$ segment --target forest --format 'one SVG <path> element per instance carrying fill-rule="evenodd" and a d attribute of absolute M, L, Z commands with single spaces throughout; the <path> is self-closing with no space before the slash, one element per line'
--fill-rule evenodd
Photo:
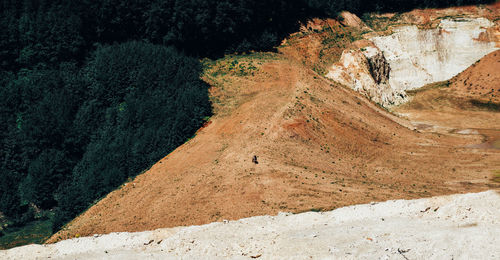
<path fill-rule="evenodd" d="M 297 30 L 300 22 L 312 17 L 336 17 L 339 11 L 348 10 L 355 13 L 404 11 L 416 8 L 488 3 L 483 0 L 305 0 L 286 1 L 280 0 L 117 0 L 89 1 L 47 0 L 0 0 L 0 213 L 14 226 L 23 226 L 48 212 L 53 232 L 128 179 L 138 175 L 194 135 L 196 131 L 212 114 L 207 84 L 200 79 L 202 57 L 217 58 L 229 53 L 244 53 L 250 51 L 271 51 L 291 32 Z"/>

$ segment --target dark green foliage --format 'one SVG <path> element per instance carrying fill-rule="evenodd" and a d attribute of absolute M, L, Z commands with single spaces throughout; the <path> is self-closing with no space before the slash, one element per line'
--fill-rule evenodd
<path fill-rule="evenodd" d="M 21 47 L 19 51 L 19 55 L 17 59 L 18 64 L 23 67 L 30 67 L 34 65 L 52 65 L 62 61 L 72 60 L 77 57 L 83 46 L 83 39 L 80 33 L 82 25 L 80 18 L 76 15 L 71 13 L 65 12 L 66 8 L 60 5 L 46 6 L 48 7 L 40 6 L 34 13 L 23 13 L 19 19 L 19 43 Z"/>
<path fill-rule="evenodd" d="M 43 209 L 49 209 L 56 205 L 54 195 L 53 185 L 59 183 L 63 180 L 65 171 L 69 170 L 65 164 L 65 154 L 60 151 L 51 149 L 47 149 L 42 151 L 40 155 L 30 163 L 27 176 L 20 185 L 20 189 L 22 192 L 23 200 L 31 202 Z"/>
<path fill-rule="evenodd" d="M 0 142 L 0 153 L 2 160 L 0 164 L 0 169 L 5 186 L 0 189 L 0 210 L 7 215 L 20 219 L 19 215 L 25 211 L 20 207 L 32 203 L 39 207 L 47 209 L 56 205 L 54 198 L 54 191 L 62 180 L 70 174 L 74 163 L 79 159 L 72 154 L 73 149 L 69 135 L 72 129 L 72 123 L 74 115 L 81 102 L 82 87 L 75 83 L 75 75 L 79 70 L 72 64 L 61 64 L 58 69 L 44 70 L 22 70 L 17 73 L 17 77 L 9 76 L 10 80 L 2 82 L 0 104 L 2 132 L 3 136 Z M 12 207 L 11 204 L 15 202 L 18 206 Z"/>
<path fill-rule="evenodd" d="M 202 68 L 197 60 L 183 56 L 171 48 L 137 42 L 128 43 L 100 48 L 92 55 L 92 59 L 84 69 L 89 84 L 87 93 L 89 97 L 78 113 L 78 119 L 98 118 L 90 123 L 99 129 L 93 133 L 82 158 L 75 167 L 69 186 L 62 189 L 59 200 L 62 205 L 72 204 L 69 212 L 64 212 L 66 207 L 61 207 L 57 218 L 72 217 L 74 213 L 84 209 L 97 198 L 101 197 L 125 181 L 128 177 L 136 175 L 174 149 L 195 133 L 204 117 L 210 114 L 211 107 L 208 102 L 207 86 L 198 78 Z M 88 124 L 88 120 L 84 123 L 74 122 L 78 125 Z"/>
<path fill-rule="evenodd" d="M 10 228 L 6 231 L 0 231 L 0 250 L 4 250 L 7 249 L 28 244 L 38 243 L 42 243 L 51 236 L 52 232 L 52 224 L 51 220 L 42 218 L 41 219 L 30 223 L 23 226 Z"/>
<path fill-rule="evenodd" d="M 1 144 L 3 161 L 1 167 L 3 180 L 0 201 L 1 211 L 10 216 L 16 216 L 23 213 L 19 206 L 31 203 L 42 209 L 49 209 L 59 205 L 57 220 L 66 221 L 85 208 L 95 200 L 123 183 L 128 177 L 136 175 L 192 136 L 211 111 L 206 84 L 200 80 L 201 66 L 196 59 L 187 57 L 168 47 L 139 42 L 130 42 L 122 44 L 100 47 L 92 53 L 86 65 L 80 70 L 73 64 L 63 63 L 56 69 L 20 70 L 16 78 L 6 73 L 9 78 L 3 82 L 1 108 L 4 133 Z"/>

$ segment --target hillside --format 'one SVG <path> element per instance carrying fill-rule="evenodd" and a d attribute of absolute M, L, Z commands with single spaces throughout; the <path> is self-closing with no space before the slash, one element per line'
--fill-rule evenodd
<path fill-rule="evenodd" d="M 479 101 L 485 103 L 489 102 L 494 103 L 500 103 L 500 49 L 486 56 L 469 68 L 456 77 L 451 80 L 450 89 L 448 90 L 458 96 Z"/>
<path fill-rule="evenodd" d="M 471 145 L 481 143 L 481 136 L 425 133 L 409 129 L 410 123 L 392 115 L 352 90 L 320 76 L 307 67 L 282 54 L 255 54 L 247 56 L 232 56 L 211 64 L 205 73 L 205 79 L 212 85 L 211 94 L 216 110 L 210 122 L 191 140 L 157 163 L 152 168 L 107 196 L 69 224 L 67 228 L 52 237 L 51 242 L 66 238 L 101 233 L 150 230 L 156 228 L 204 224 L 225 219 L 232 220 L 256 215 L 275 214 L 282 211 L 297 212 L 334 209 L 341 206 L 400 198 L 414 198 L 445 194 L 480 191 L 500 186 L 489 181 L 498 166 L 499 151 L 466 148 Z M 251 162 L 255 155 L 259 164 Z"/>
<path fill-rule="evenodd" d="M 498 3 L 491 6 L 466 9 L 468 17 L 461 16 L 458 9 L 428 10 L 430 23 L 415 18 L 426 15 L 415 11 L 388 18 L 391 23 L 376 31 L 366 25 L 385 17 L 380 15 L 364 22 L 352 14 L 343 13 L 344 21 L 314 19 L 286 39 L 275 53 L 257 52 L 240 55 L 230 55 L 218 60 L 204 59 L 203 79 L 209 84 L 214 115 L 195 136 L 146 171 L 103 198 L 53 236 L 48 242 L 74 237 L 114 232 L 151 230 L 158 228 L 205 224 L 226 219 L 231 220 L 260 215 L 273 215 L 284 211 L 297 213 L 307 211 L 328 210 L 349 205 L 394 199 L 409 199 L 447 194 L 473 192 L 499 188 L 500 184 L 492 181 L 498 174 L 500 152 L 497 148 L 499 121 L 497 112 L 483 109 L 464 109 L 446 105 L 443 112 L 434 108 L 435 100 L 441 100 L 441 94 L 427 91 L 443 91 L 438 83 L 419 90 L 409 91 L 411 101 L 396 108 L 392 105 L 407 101 L 406 91 L 415 87 L 402 87 L 393 82 L 395 77 L 402 82 L 416 76 L 410 73 L 406 79 L 403 73 L 439 59 L 439 66 L 421 69 L 431 76 L 422 83 L 437 80 L 432 69 L 445 70 L 459 58 L 460 66 L 454 66 L 453 71 L 459 72 L 496 48 L 498 41 Z M 491 66 L 497 56 L 493 53 L 452 80 L 457 91 L 450 91 L 448 100 L 456 99 L 468 78 L 483 78 L 485 82 L 495 82 L 496 75 L 480 68 Z M 413 45 L 425 46 L 399 56 L 391 56 L 390 46 L 397 46 L 401 52 Z M 443 46 L 457 46 L 456 38 L 468 43 L 460 49 L 447 52 Z M 410 61 L 410 65 L 398 68 L 397 73 L 391 72 L 398 60 Z M 407 31 L 416 32 L 415 42 L 409 42 Z M 418 105 L 420 95 L 425 95 L 430 102 Z M 493 92 L 474 98 L 480 100 Z M 391 114 L 392 109 L 402 117 Z M 390 37 L 401 39 L 395 42 Z"/>

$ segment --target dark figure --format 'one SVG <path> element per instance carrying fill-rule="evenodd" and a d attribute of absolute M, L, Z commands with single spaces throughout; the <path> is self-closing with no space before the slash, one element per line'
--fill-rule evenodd
<path fill-rule="evenodd" d="M 255 154 L 252 159 L 252 162 L 256 164 L 258 164 L 257 156 Z"/>

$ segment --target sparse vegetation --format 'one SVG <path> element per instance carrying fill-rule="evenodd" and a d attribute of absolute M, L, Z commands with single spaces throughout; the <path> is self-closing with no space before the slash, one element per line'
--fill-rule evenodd
<path fill-rule="evenodd" d="M 34 243 L 43 243 L 52 233 L 52 221 L 49 219 L 45 219 L 43 220 L 36 220 L 28 223 L 22 226 L 9 228 L 4 231 L 0 230 L 0 250 L 6 249 L 18 246 Z"/>
<path fill-rule="evenodd" d="M 500 183 L 500 170 L 498 170 L 494 172 L 492 180 L 494 182 Z"/>
<path fill-rule="evenodd" d="M 436 83 L 429 84 L 423 87 L 411 90 L 407 90 L 406 93 L 409 95 L 413 95 L 433 89 L 447 88 L 450 87 L 451 83 L 449 80 L 445 80 L 447 81 L 436 82 Z"/>
<path fill-rule="evenodd" d="M 474 99 L 473 99 L 469 101 L 472 105 L 480 109 L 487 110 L 491 111 L 500 112 L 500 103 L 496 103 L 489 101 L 486 102 Z"/>

